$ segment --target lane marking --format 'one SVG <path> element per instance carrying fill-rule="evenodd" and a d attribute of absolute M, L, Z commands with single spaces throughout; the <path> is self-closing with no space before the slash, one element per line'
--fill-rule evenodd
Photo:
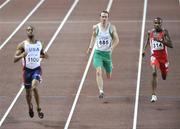
<path fill-rule="evenodd" d="M 64 128 L 64 129 L 68 129 L 69 125 L 71 120 L 76 106 L 79 98 L 80 94 L 81 91 L 85 80 L 90 66 L 92 58 L 94 53 L 95 47 L 95 45 L 94 45 L 91 53 L 89 58 L 84 72 L 82 78 L 77 92 L 75 98 L 73 102 L 73 104 L 71 108 L 71 111 L 70 112 Z M 110 2 L 114 0 L 109 0 L 109 2 L 106 10 L 109 11 L 111 7 L 112 3 L 113 2 Z"/>
<path fill-rule="evenodd" d="M 15 34 L 23 25 L 34 12 L 40 7 L 45 0 L 41 0 L 35 7 L 26 17 L 19 25 L 11 34 L 2 44 L 0 47 L 0 51 L 8 42 Z"/>
<path fill-rule="evenodd" d="M 32 24 L 58 24 L 62 22 L 63 21 L 28 21 L 25 23 Z M 111 22 L 116 23 L 140 23 L 143 21 L 141 20 L 111 20 Z M 81 24 L 85 23 L 83 24 L 90 23 L 96 23 L 100 21 L 96 20 L 93 20 L 89 21 L 83 20 L 79 21 L 75 20 L 76 21 L 66 21 L 66 23 L 71 23 L 69 24 L 74 23 L 78 23 L 76 24 L 83 23 Z M 0 22 L 0 24 L 18 24 L 22 21 L 2 21 L 4 22 Z M 163 23 L 179 23 L 180 21 L 180 20 L 163 20 Z M 148 20 L 146 20 L 146 23 L 151 23 L 154 21 Z"/>
<path fill-rule="evenodd" d="M 0 11 L 8 2 L 9 4 L 10 0 L 6 0 L 3 4 L 0 5 Z"/>
<path fill-rule="evenodd" d="M 47 51 L 52 44 L 55 39 L 57 35 L 60 31 L 64 25 L 67 19 L 68 18 L 75 7 L 79 0 L 75 0 L 75 1 L 68 12 L 63 20 L 63 21 L 60 25 L 57 30 L 54 34 L 47 46 L 46 45 L 45 51 Z M 5 119 L 13 107 L 15 103 L 24 89 L 24 87 L 22 84 L 21 88 L 14 99 L 10 106 L 4 115 L 0 122 L 0 127 L 1 127 Z"/>
<path fill-rule="evenodd" d="M 113 0 L 109 0 L 109 2 L 106 10 L 109 12 L 112 6 Z"/>
<path fill-rule="evenodd" d="M 133 125 L 133 129 L 136 129 L 137 127 L 137 119 L 138 109 L 139 97 L 140 83 L 141 75 L 142 59 L 142 54 L 143 46 L 144 38 L 145 28 L 146 18 L 147 6 L 148 0 L 144 0 L 144 4 L 143 15 L 142 23 L 141 34 L 140 47 L 139 56 L 138 71 L 137 81 L 136 92 L 135 104 L 134 113 Z"/>
<path fill-rule="evenodd" d="M 19 97 L 22 92 L 24 88 L 24 86 L 22 85 L 19 91 L 16 96 L 7 110 L 2 118 L 0 122 L 0 127 L 1 127 L 4 121 L 11 110 Z"/>
<path fill-rule="evenodd" d="M 132 98 L 133 100 L 134 96 L 126 95 L 122 96 L 124 95 L 120 96 L 119 95 L 117 96 L 105 96 L 105 100 L 108 99 L 123 99 L 127 98 L 131 99 Z M 59 95 L 57 96 L 52 95 L 52 96 L 50 95 L 46 95 L 48 96 L 41 96 L 41 98 L 48 99 L 52 99 L 50 98 L 55 99 L 67 99 L 70 97 L 68 96 Z M 179 100 L 180 98 L 180 96 L 158 96 L 158 98 L 163 99 L 171 100 L 172 101 Z M 80 95 L 83 96 L 88 99 L 98 99 L 97 95 L 88 95 L 90 96 L 83 94 Z M 148 99 L 148 101 L 150 97 L 145 95 L 141 95 L 141 97 L 144 99 Z M 4 99 L 9 98 L 12 96 L 0 96 L 0 99 Z M 20 95 L 25 97 L 27 95 Z M 73 94 L 72 96 L 74 96 Z"/>
<path fill-rule="evenodd" d="M 64 25 L 70 15 L 76 6 L 79 1 L 80 0 L 75 0 L 73 4 L 70 9 L 61 23 L 57 30 L 54 34 L 46 48 L 45 51 L 47 51 L 53 42 L 60 31 Z"/>

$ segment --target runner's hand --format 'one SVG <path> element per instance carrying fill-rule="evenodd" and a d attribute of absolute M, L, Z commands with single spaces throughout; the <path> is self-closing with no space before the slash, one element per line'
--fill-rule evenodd
<path fill-rule="evenodd" d="M 47 59 L 49 58 L 49 54 L 48 56 L 47 52 L 45 52 L 41 53 L 41 56 L 39 57 Z"/>
<path fill-rule="evenodd" d="M 23 52 L 21 55 L 22 59 L 23 58 L 27 56 L 27 52 Z"/>
<path fill-rule="evenodd" d="M 145 51 L 143 49 L 142 56 L 143 57 L 145 57 Z"/>

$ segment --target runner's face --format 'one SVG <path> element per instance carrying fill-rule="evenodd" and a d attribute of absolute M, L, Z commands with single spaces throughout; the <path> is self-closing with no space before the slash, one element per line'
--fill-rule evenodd
<path fill-rule="evenodd" d="M 160 30 L 162 25 L 162 22 L 160 20 L 156 20 L 155 18 L 154 23 L 154 27 L 156 30 Z"/>
<path fill-rule="evenodd" d="M 108 14 L 106 13 L 101 13 L 100 17 L 100 21 L 103 23 L 106 23 L 108 20 Z"/>
<path fill-rule="evenodd" d="M 29 38 L 32 38 L 34 36 L 33 32 L 34 32 L 33 28 L 29 26 L 30 27 L 27 27 L 26 31 Z"/>

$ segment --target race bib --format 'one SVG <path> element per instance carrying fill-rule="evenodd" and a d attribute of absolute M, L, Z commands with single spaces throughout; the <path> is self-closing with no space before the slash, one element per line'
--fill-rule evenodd
<path fill-rule="evenodd" d="M 164 45 L 160 42 L 154 40 L 153 42 L 152 40 L 152 49 L 155 50 L 162 50 L 164 47 Z"/>
<path fill-rule="evenodd" d="M 39 59 L 38 55 L 34 54 L 30 54 L 28 55 L 27 56 L 27 60 L 26 61 L 30 63 L 35 63 L 39 62 L 40 58 Z"/>
<path fill-rule="evenodd" d="M 111 44 L 108 38 L 109 37 L 102 37 L 100 38 L 99 39 L 98 44 L 98 48 L 106 47 L 110 47 Z"/>
<path fill-rule="evenodd" d="M 28 62 L 32 63 L 36 63 L 39 62 L 39 58 L 30 58 L 29 56 L 28 61 Z"/>

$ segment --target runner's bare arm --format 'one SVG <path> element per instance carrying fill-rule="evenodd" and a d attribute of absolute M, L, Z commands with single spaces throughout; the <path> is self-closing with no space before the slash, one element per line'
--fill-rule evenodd
<path fill-rule="evenodd" d="M 47 52 L 44 51 L 44 42 L 42 42 L 42 48 L 40 57 L 43 58 L 47 59 L 49 57 L 47 53 Z"/>
<path fill-rule="evenodd" d="M 26 52 L 25 54 L 24 47 L 24 42 L 23 42 L 19 44 L 18 44 L 14 57 L 14 63 L 18 62 L 20 59 L 24 58 L 27 54 Z"/>
<path fill-rule="evenodd" d="M 98 26 L 94 25 L 93 27 L 93 31 L 92 34 L 91 39 L 88 50 L 87 49 L 87 54 L 90 54 L 94 45 L 96 37 L 96 27 Z"/>
<path fill-rule="evenodd" d="M 148 31 L 147 37 L 147 41 L 145 43 L 142 54 L 143 58 L 145 55 L 146 49 L 149 44 L 150 35 L 150 31 Z"/>
<path fill-rule="evenodd" d="M 169 31 L 165 30 L 163 31 L 165 32 L 164 39 L 161 39 L 163 40 L 159 42 L 161 42 L 168 47 L 173 48 L 173 45 L 168 32 Z"/>
<path fill-rule="evenodd" d="M 118 45 L 119 41 L 119 37 L 117 33 L 116 27 L 113 25 L 112 24 L 113 34 L 112 32 L 113 36 L 112 48 L 112 52 L 117 45 Z"/>

